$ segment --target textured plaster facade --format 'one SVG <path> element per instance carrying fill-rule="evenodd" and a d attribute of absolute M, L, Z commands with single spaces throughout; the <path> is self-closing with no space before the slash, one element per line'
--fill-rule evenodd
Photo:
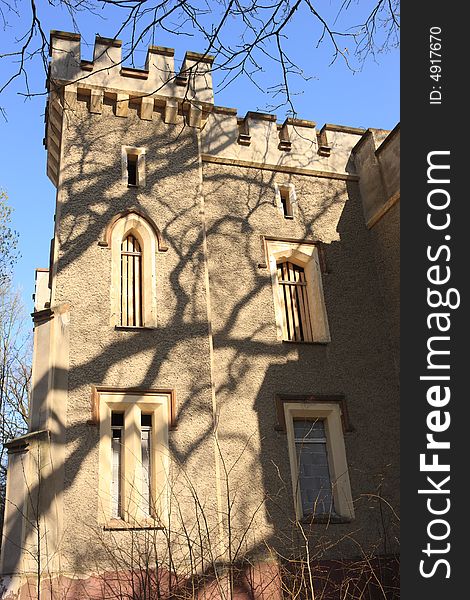
<path fill-rule="evenodd" d="M 210 535 L 214 563 L 227 560 L 227 546 L 240 543 L 244 553 L 272 563 L 273 552 L 294 553 L 298 544 L 286 432 L 279 422 L 279 398 L 285 396 L 310 401 L 340 400 L 354 518 L 307 525 L 313 549 L 328 539 L 331 543 L 318 559 L 353 558 L 381 540 L 376 554 L 397 553 L 396 530 L 390 510 L 385 516 L 371 496 L 379 494 L 398 511 L 398 387 L 397 376 L 398 236 L 397 131 L 377 156 L 375 139 L 386 140 L 388 133 L 328 125 L 318 131 L 313 122 L 290 120 L 279 126 L 273 116 L 251 113 L 241 120 L 233 109 L 214 107 L 208 57 L 190 54 L 181 74 L 169 73 L 156 92 L 152 74 L 152 60 L 173 59 L 169 49 L 151 49 L 147 75 L 132 78 L 119 64 L 119 45 L 98 39 L 94 64 L 80 61 L 78 36 L 54 34 L 47 132 L 49 176 L 57 184 L 57 206 L 50 272 L 37 272 L 31 438 L 10 443 L 9 493 L 17 504 L 31 504 L 24 489 L 24 464 L 28 464 L 28 483 L 40 494 L 38 521 L 51 538 L 48 547 L 55 549 L 47 567 L 34 561 L 34 536 L 16 510 L 10 509 L 5 522 L 2 565 L 9 596 L 14 598 L 27 576 L 58 577 L 86 579 L 122 567 L 122 550 L 156 539 L 156 548 L 167 548 L 165 527 L 147 530 L 119 527 L 103 518 L 99 497 L 100 429 L 96 409 L 100 390 L 162 390 L 172 394 L 174 418 L 168 433 L 170 465 L 168 487 L 175 523 L 196 524 L 195 496 Z M 324 343 L 292 343 L 278 340 L 273 290 L 265 239 L 317 243 L 322 263 L 322 285 L 331 341 Z M 156 321 L 144 328 L 117 328 L 112 318 L 112 226 L 117 217 L 132 213 L 149 222 L 155 233 L 155 283 L 146 275 L 143 285 L 153 285 Z M 122 147 L 145 149 L 145 185 L 128 187 L 122 171 Z M 295 218 L 286 220 L 276 203 L 276 186 L 295 186 Z M 39 482 L 32 458 L 37 454 L 48 458 Z M 97 70 L 104 55 L 100 45 L 109 49 L 107 70 Z M 189 559 L 179 545 L 176 561 L 181 565 Z M 248 145 L 240 142 L 240 132 L 251 138 Z"/>

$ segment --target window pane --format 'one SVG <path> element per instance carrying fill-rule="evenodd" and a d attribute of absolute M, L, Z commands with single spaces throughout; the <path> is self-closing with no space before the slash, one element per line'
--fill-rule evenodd
<path fill-rule="evenodd" d="M 309 419 L 294 419 L 294 431 L 296 439 L 305 439 L 325 438 L 325 434 L 324 419 L 317 419 L 313 420 Z"/>
<path fill-rule="evenodd" d="M 111 426 L 114 427 L 123 427 L 124 425 L 124 413 L 122 412 L 117 412 L 113 411 L 111 414 Z"/>
<path fill-rule="evenodd" d="M 112 472 L 111 495 L 111 515 L 115 518 L 120 518 L 121 514 L 121 469 L 122 429 L 112 429 Z"/>
<path fill-rule="evenodd" d="M 151 427 L 152 423 L 152 415 L 150 414 L 141 414 L 141 426 L 147 427 Z"/>
<path fill-rule="evenodd" d="M 127 163 L 128 181 L 128 185 L 137 185 L 137 167 L 138 155 L 127 154 Z"/>
<path fill-rule="evenodd" d="M 123 240 L 121 248 L 121 326 L 142 326 L 142 254 L 140 245 L 137 239 L 131 233 Z"/>
<path fill-rule="evenodd" d="M 142 509 L 146 514 L 151 515 L 151 465 L 151 426 L 144 426 L 142 422 L 141 433 L 141 443 L 142 479 Z M 151 424 L 151 415 L 142 415 L 141 421 L 147 422 L 150 419 Z"/>
<path fill-rule="evenodd" d="M 299 476 L 299 483 L 303 514 L 325 514 L 333 511 L 333 499 L 328 462 L 324 422 L 322 419 L 312 420 L 294 420 L 294 427 Z"/>

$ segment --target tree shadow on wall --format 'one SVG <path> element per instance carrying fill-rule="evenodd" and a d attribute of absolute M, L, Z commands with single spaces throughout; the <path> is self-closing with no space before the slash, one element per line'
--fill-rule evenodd
<path fill-rule="evenodd" d="M 210 556 L 197 564 L 216 581 L 219 562 L 226 562 L 232 545 L 236 550 L 229 563 L 277 553 L 276 558 L 304 542 L 290 532 L 295 524 L 285 435 L 276 430 L 275 395 L 281 393 L 310 394 L 340 392 L 346 395 L 355 431 L 346 437 L 355 499 L 365 490 L 373 490 L 376 475 L 383 472 L 382 458 L 375 460 L 378 451 L 389 457 L 389 442 L 376 425 L 380 414 L 385 423 L 396 416 L 394 380 L 385 366 L 389 355 L 384 340 L 382 308 L 375 287 L 376 278 L 358 196 L 357 184 L 218 165 L 203 165 L 204 214 L 201 203 L 201 179 L 196 130 L 180 125 L 168 126 L 159 119 L 144 124 L 132 107 L 126 120 L 111 116 L 113 106 L 103 106 L 104 116 L 93 116 L 79 106 L 76 114 L 70 112 L 64 158 L 64 179 L 57 209 L 58 245 L 54 257 L 55 305 L 70 304 L 70 369 L 47 372 L 35 388 L 68 393 L 66 423 L 52 410 L 51 422 L 55 424 L 54 442 L 65 447 L 64 462 L 27 492 L 32 499 L 57 485 L 57 473 L 63 478 L 65 532 L 58 551 L 66 554 L 70 572 L 83 573 L 83 565 L 129 545 L 130 531 L 109 534 L 96 523 L 99 428 L 90 423 L 91 384 L 142 389 L 175 388 L 177 397 L 177 429 L 170 433 L 170 452 L 190 492 L 187 501 L 196 506 L 191 541 L 207 511 L 211 524 L 205 524 L 200 556 L 205 548 Z M 258 266 L 264 261 L 259 240 L 262 235 L 323 241 L 328 269 L 323 282 L 332 338 L 328 346 L 283 344 L 277 340 L 271 279 L 267 270 Z M 120 331 L 110 326 L 111 255 L 108 248 L 98 246 L 106 227 L 119 212 L 136 210 L 156 223 L 169 251 L 157 254 L 157 329 Z M 338 525 L 318 535 L 340 554 L 352 555 L 351 528 L 371 547 L 381 526 L 362 507 L 366 499 L 359 499 L 357 507 L 359 526 Z M 130 189 L 122 179 L 121 146 L 147 147 L 146 187 Z M 273 202 L 274 183 L 294 182 L 299 200 L 299 218 L 288 223 Z M 225 530 L 233 522 L 233 538 L 221 549 L 216 532 L 221 516 Z M 93 534 L 102 546 L 96 555 L 88 542 Z M 46 553 L 38 565 L 41 574 L 47 573 L 49 560 Z M 35 504 L 38 522 L 50 507 Z M 208 321 L 206 278 L 210 281 L 210 315 Z M 20 508 L 10 532 L 25 518 Z M 169 548 L 174 537 L 158 532 Z M 218 493 L 223 510 L 220 516 L 214 500 Z M 209 333 L 212 337 L 214 359 L 211 365 Z M 218 403 L 214 412 L 212 388 Z M 318 544 L 317 530 L 309 532 Z"/>

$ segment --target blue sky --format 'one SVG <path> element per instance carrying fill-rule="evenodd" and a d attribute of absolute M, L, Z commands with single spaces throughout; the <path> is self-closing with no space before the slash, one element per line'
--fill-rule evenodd
<path fill-rule="evenodd" d="M 7 122 L 0 117 L 1 152 L 0 187 L 8 193 L 10 205 L 14 208 L 13 223 L 20 236 L 21 257 L 15 269 L 15 285 L 21 287 L 27 310 L 32 309 L 31 295 L 33 291 L 35 267 L 48 267 L 49 243 L 53 233 L 53 217 L 55 205 L 55 188 L 46 176 L 46 155 L 42 141 L 44 136 L 45 82 L 44 70 L 37 59 L 30 63 L 28 74 L 30 91 L 41 94 L 28 99 L 20 94 L 25 92 L 24 82 L 17 82 L 0 95 L 0 106 L 6 109 Z M 320 32 L 304 9 L 292 20 L 287 29 L 285 43 L 291 58 L 311 78 L 306 81 L 299 79 L 293 80 L 295 109 L 299 117 L 315 121 L 320 128 L 326 122 L 361 127 L 393 128 L 399 120 L 399 56 L 396 50 L 366 61 L 360 70 L 351 71 L 340 58 L 331 66 L 332 48 L 325 40 L 318 49 L 316 45 Z M 249 110 L 265 110 L 273 102 L 246 78 L 238 78 L 231 86 L 216 94 L 216 104 L 238 108 L 239 115 L 243 115 Z M 82 34 L 82 58 L 91 59 L 95 33 L 113 38 L 121 13 L 110 14 L 108 20 L 85 13 L 80 14 L 80 30 Z M 175 59 L 181 61 L 186 50 L 204 51 L 203 41 L 198 37 L 176 36 L 163 32 L 153 43 L 175 48 Z M 44 6 L 41 14 L 43 30 L 58 29 L 72 31 L 69 16 L 56 7 Z M 2 33 L 1 52 L 14 47 L 13 40 L 26 30 L 29 16 L 26 11 L 22 18 L 10 20 L 12 27 Z M 259 75 L 261 85 L 267 87 L 278 81 L 273 67 L 260 58 L 266 72 Z M 360 18 L 353 5 L 349 14 L 345 16 L 346 26 L 355 24 Z M 11 64 L 0 61 L 0 80 L 4 81 L 10 72 Z M 145 59 L 145 47 L 136 53 L 136 66 L 141 66 Z M 324 10 L 333 12 L 339 3 L 332 0 Z M 285 117 L 285 107 L 275 110 L 279 121 Z M 345 38 L 345 45 L 351 57 L 350 42 Z M 220 77 L 216 75 L 214 84 L 220 83 Z M 235 41 L 236 30 L 230 32 Z M 120 38 L 127 42 L 125 33 Z"/>

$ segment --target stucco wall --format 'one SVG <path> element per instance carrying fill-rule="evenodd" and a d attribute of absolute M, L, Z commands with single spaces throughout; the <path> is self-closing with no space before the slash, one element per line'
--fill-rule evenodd
<path fill-rule="evenodd" d="M 170 435 L 170 445 L 176 461 L 184 463 L 186 471 L 210 514 L 215 500 L 214 452 L 211 434 L 212 416 L 209 370 L 207 315 L 199 199 L 199 178 L 196 135 L 193 129 L 165 125 L 160 119 L 150 122 L 141 121 L 135 113 L 124 119 L 113 116 L 111 106 L 104 106 L 104 115 L 94 116 L 79 101 L 76 115 L 68 112 L 68 126 L 64 134 L 63 165 L 64 178 L 59 193 L 61 204 L 58 226 L 58 259 L 53 304 L 63 301 L 70 302 L 70 365 L 66 433 L 64 513 L 65 533 L 63 548 L 64 556 L 70 560 L 67 570 L 79 570 L 93 558 L 89 540 L 101 538 L 110 543 L 126 544 L 126 533 L 104 533 L 96 524 L 98 511 L 98 427 L 86 423 L 91 417 L 91 384 L 124 387 L 171 388 L 176 390 L 178 426 Z M 158 328 L 149 330 L 119 331 L 110 325 L 111 251 L 98 245 L 109 222 L 122 210 L 136 208 L 156 222 L 168 245 L 168 251 L 156 254 Z M 129 188 L 121 180 L 121 145 L 147 147 L 145 188 Z"/>
<path fill-rule="evenodd" d="M 352 427 L 344 435 L 355 514 L 354 522 L 308 525 L 314 559 L 355 556 L 374 547 L 377 553 L 396 551 L 392 511 L 379 511 L 380 496 L 396 511 L 398 507 L 398 381 L 392 365 L 394 348 L 385 332 L 388 324 L 397 330 L 398 313 L 385 306 L 380 292 L 396 293 L 396 287 L 377 273 L 374 257 L 383 262 L 383 273 L 396 272 L 398 247 L 391 233 L 399 213 L 392 208 L 371 232 L 366 229 L 358 184 L 349 152 L 361 133 L 338 132 L 333 136 L 339 156 L 320 162 L 327 171 L 307 176 L 274 170 L 214 163 L 204 156 L 219 140 L 190 126 L 165 124 L 157 109 L 150 121 L 142 119 L 133 105 L 124 119 L 116 116 L 107 96 L 101 114 L 90 114 L 86 100 L 66 109 L 62 127 L 61 174 L 58 193 L 51 307 L 66 306 L 70 362 L 68 376 L 54 378 L 65 389 L 49 397 L 67 411 L 64 420 L 55 406 L 60 436 L 65 435 L 64 489 L 58 493 L 61 571 L 69 577 L 128 565 L 130 550 L 157 540 L 165 548 L 165 532 L 108 531 L 99 524 L 99 428 L 92 420 L 92 386 L 175 390 L 177 426 L 169 435 L 173 466 L 170 493 L 176 523 L 190 525 L 193 534 L 201 523 L 215 546 L 205 549 L 219 560 L 228 542 L 229 518 L 231 542 L 242 554 L 267 556 L 268 548 L 286 553 L 304 544 L 296 525 L 286 434 L 278 429 L 275 401 L 276 394 L 344 396 Z M 278 340 L 271 278 L 262 247 L 262 236 L 321 242 L 326 266 L 322 278 L 331 342 L 321 344 L 288 343 Z M 111 248 L 104 243 L 106 228 L 118 214 L 134 209 L 155 223 L 168 250 L 156 252 L 157 327 L 132 330 L 116 329 L 111 322 Z M 129 188 L 122 174 L 122 146 L 145 147 L 146 181 L 143 187 Z M 297 200 L 295 219 L 287 220 L 275 202 L 275 185 L 293 184 Z M 225 533 L 220 539 L 217 516 L 224 520 Z M 217 426 L 218 442 L 213 438 L 214 422 Z"/>
<path fill-rule="evenodd" d="M 377 155 L 387 196 L 390 197 L 400 190 L 400 139 L 399 130 L 395 129 L 388 137 L 384 143 L 378 148 Z"/>
<path fill-rule="evenodd" d="M 400 275 L 399 270 L 400 258 L 400 130 L 398 125 L 387 135 L 377 135 L 377 130 L 369 130 L 354 150 L 355 162 L 360 179 L 360 187 L 365 221 L 370 229 L 371 247 L 377 271 L 378 282 L 385 311 L 384 327 L 388 329 L 389 344 L 392 350 L 394 367 L 399 374 L 399 321 Z"/>
<path fill-rule="evenodd" d="M 264 538 L 277 547 L 291 534 L 293 509 L 286 435 L 276 431 L 274 394 L 345 394 L 354 432 L 345 434 L 353 498 L 357 503 L 354 527 L 358 543 L 365 546 L 377 541 L 378 510 L 370 510 L 363 494 L 377 492 L 382 476 L 385 480 L 381 493 L 395 507 L 397 503 L 398 433 L 395 374 L 390 368 L 390 352 L 383 335 L 383 313 L 367 230 L 364 225 L 356 182 L 283 174 L 253 169 L 205 164 L 203 188 L 208 242 L 210 289 L 215 356 L 214 371 L 222 463 L 231 469 L 234 535 L 241 535 L 255 517 L 246 549 L 257 552 Z M 57 277 L 53 302 L 66 301 L 71 304 L 71 357 L 67 418 L 64 517 L 66 528 L 64 551 L 76 569 L 90 552 L 88 541 L 99 509 L 97 496 L 98 432 L 96 426 L 85 424 L 90 410 L 90 383 L 125 387 L 176 388 L 178 403 L 178 429 L 170 434 L 171 448 L 210 507 L 216 502 L 206 292 L 204 278 L 196 134 L 194 129 L 164 125 L 158 117 L 148 124 L 134 114 L 122 120 L 106 105 L 102 116 L 92 116 L 80 102 L 78 115 L 70 115 L 65 137 Z M 327 345 L 297 345 L 279 342 L 276 336 L 272 288 L 268 270 L 257 268 L 262 259 L 260 235 L 323 241 L 328 272 L 322 277 L 332 341 Z M 109 324 L 110 250 L 97 245 L 108 222 L 122 210 L 136 208 L 155 220 L 170 249 L 157 255 L 157 330 L 115 331 Z M 146 187 L 131 189 L 121 180 L 121 145 L 146 147 Z M 275 184 L 294 183 L 298 201 L 298 216 L 289 222 L 273 204 Z M 329 526 L 328 536 L 336 540 L 351 528 L 348 524 Z M 343 544 L 342 553 L 358 554 L 353 545 Z M 125 544 L 126 533 L 112 534 Z M 222 493 L 222 508 L 228 501 Z"/>
<path fill-rule="evenodd" d="M 357 183 L 276 173 L 254 169 L 204 164 L 204 193 L 208 226 L 208 241 L 216 372 L 217 399 L 220 412 L 220 440 L 229 465 L 237 463 L 232 472 L 242 526 L 267 496 L 268 500 L 255 515 L 266 540 L 277 547 L 292 544 L 293 505 L 286 435 L 276 430 L 275 394 L 344 394 L 354 431 L 344 435 L 356 514 L 355 524 L 317 525 L 312 528 L 313 537 L 337 540 L 353 527 L 355 540 L 364 548 L 377 540 L 381 525 L 376 503 L 370 503 L 366 494 L 380 493 L 396 508 L 398 503 L 398 439 L 397 382 L 387 339 L 384 335 L 384 314 L 368 231 L 365 227 Z M 327 272 L 323 276 L 323 284 L 332 342 L 326 345 L 285 343 L 277 340 L 271 279 L 268 270 L 257 266 L 263 259 L 259 235 L 324 241 Z M 274 184 L 295 184 L 299 217 L 290 222 L 273 204 Z M 330 554 L 357 555 L 357 547 L 351 542 L 343 542 L 340 547 L 330 548 Z"/>
<path fill-rule="evenodd" d="M 400 295 L 400 203 L 398 202 L 371 228 L 370 233 L 373 251 L 385 309 L 385 316 L 390 332 L 390 340 L 395 366 L 398 374 L 400 363 L 400 305 L 399 301 Z"/>

